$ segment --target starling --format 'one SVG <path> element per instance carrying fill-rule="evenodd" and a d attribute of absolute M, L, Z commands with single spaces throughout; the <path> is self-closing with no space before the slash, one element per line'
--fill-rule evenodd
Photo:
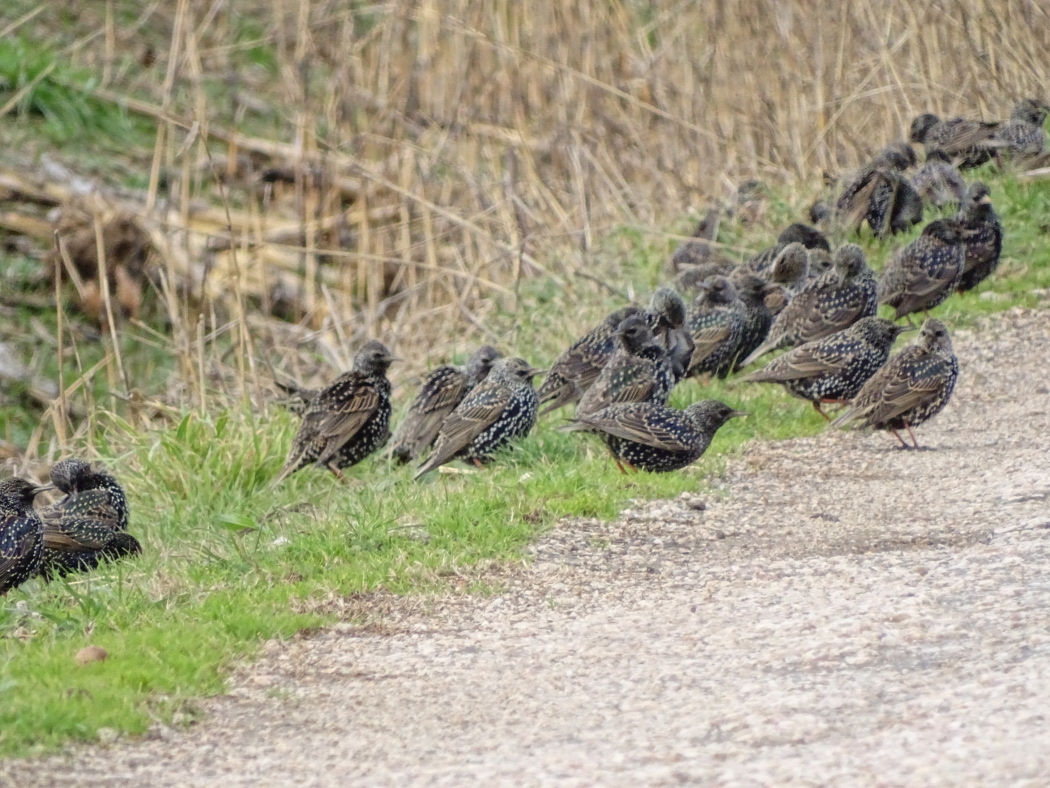
<path fill-rule="evenodd" d="M 420 465 L 414 478 L 418 478 L 455 458 L 472 461 L 478 465 L 489 459 L 491 455 L 514 439 L 526 436 L 536 423 L 539 400 L 531 379 L 540 372 L 521 358 L 505 358 L 496 362 L 486 379 L 472 390 L 445 420 L 440 429 L 430 457 Z"/>
<path fill-rule="evenodd" d="M 740 266 L 728 261 L 714 263 L 707 263 L 683 269 L 672 281 L 672 287 L 677 291 L 695 297 L 699 292 L 700 285 L 709 278 L 716 275 L 730 276 Z"/>
<path fill-rule="evenodd" d="M 884 270 L 879 285 L 879 304 L 887 304 L 895 309 L 894 319 L 920 311 L 929 311 L 947 299 L 959 283 L 965 259 L 965 249 L 960 223 L 952 219 L 941 219 L 929 223 L 918 238 L 897 252 Z"/>
<path fill-rule="evenodd" d="M 864 221 L 868 223 L 877 238 L 883 238 L 889 233 L 903 232 L 922 219 L 922 201 L 902 173 L 916 162 L 915 152 L 909 144 L 898 142 L 890 145 L 876 156 L 847 183 L 836 202 L 836 214 L 845 225 L 855 231 L 859 230 Z"/>
<path fill-rule="evenodd" d="M 776 243 L 752 256 L 746 263 L 747 267 L 754 273 L 762 274 L 783 251 L 785 247 L 792 243 L 800 243 L 807 249 L 823 249 L 830 252 L 830 246 L 826 237 L 818 228 L 801 223 L 794 223 L 785 228 L 779 235 Z"/>
<path fill-rule="evenodd" d="M 540 404 L 550 403 L 539 413 L 542 415 L 577 401 L 597 377 L 607 360 L 615 352 L 616 344 L 612 336 L 622 321 L 632 315 L 644 315 L 643 310 L 633 306 L 626 306 L 611 314 L 600 324 L 575 342 L 557 358 L 547 373 L 538 393 Z"/>
<path fill-rule="evenodd" d="M 595 382 L 582 397 L 576 409 L 577 416 L 598 411 L 611 404 L 636 402 L 653 402 L 664 404 L 677 381 L 668 352 L 655 343 L 644 318 L 636 315 L 624 320 L 613 335 L 621 345 L 602 370 Z"/>
<path fill-rule="evenodd" d="M 686 376 L 694 377 L 707 373 L 715 374 L 731 365 L 738 353 L 746 319 L 746 309 L 730 279 L 723 276 L 715 276 L 706 281 L 695 301 L 688 322 L 688 327 L 694 346 Z"/>
<path fill-rule="evenodd" d="M 956 167 L 951 162 L 951 158 L 943 150 L 934 148 L 927 151 L 925 164 L 912 177 L 912 185 L 919 196 L 928 203 L 936 207 L 942 207 L 949 204 L 961 205 L 965 200 L 967 192 L 966 184 Z"/>
<path fill-rule="evenodd" d="M 910 329 L 879 317 L 870 316 L 861 319 L 848 328 L 823 338 L 797 346 L 775 359 L 760 370 L 741 377 L 743 381 L 780 383 L 792 395 L 811 402 L 820 415 L 827 418 L 820 406 L 826 402 L 844 402 L 853 398 L 864 384 L 887 360 L 896 337 L 901 333 Z"/>
<path fill-rule="evenodd" d="M 0 482 L 0 597 L 21 584 L 38 571 L 43 547 L 43 523 L 33 507 L 34 496 L 52 487 L 36 485 L 24 479 L 11 478 Z"/>
<path fill-rule="evenodd" d="M 786 245 L 763 275 L 770 282 L 781 286 L 791 298 L 805 285 L 809 275 L 809 251 L 800 243 L 794 242 Z"/>
<path fill-rule="evenodd" d="M 988 187 L 980 182 L 975 182 L 970 186 L 969 201 L 956 217 L 962 229 L 962 238 L 966 251 L 962 274 L 957 287 L 958 292 L 965 292 L 973 289 L 996 270 L 999 263 L 1003 238 L 1003 227 L 991 203 Z"/>
<path fill-rule="evenodd" d="M 911 125 L 909 138 L 913 142 L 921 144 L 928 150 L 936 148 L 944 151 L 961 168 L 974 168 L 986 162 L 991 158 L 991 151 L 982 145 L 992 139 L 1000 123 L 988 122 L 958 117 L 942 121 L 935 115 L 927 113 L 915 118 Z"/>
<path fill-rule="evenodd" d="M 625 467 L 653 472 L 670 472 L 687 466 L 694 462 L 705 452 L 717 430 L 731 418 L 747 415 L 715 400 L 706 400 L 690 405 L 683 411 L 652 403 L 637 403 L 612 405 L 595 413 L 577 417 L 567 426 L 567 430 L 597 433 L 602 437 L 623 473 Z"/>
<path fill-rule="evenodd" d="M 717 371 L 717 376 L 723 380 L 730 372 L 736 372 L 742 365 L 742 360 L 748 357 L 765 340 L 774 321 L 774 315 L 765 300 L 775 295 L 770 285 L 760 277 L 747 273 L 747 269 L 741 268 L 733 272 L 730 278 L 745 309 L 745 319 L 738 346 L 734 354 L 732 364 Z"/>
<path fill-rule="evenodd" d="M 443 421 L 471 390 L 485 378 L 500 355 L 496 348 L 486 345 L 476 349 L 465 367 L 446 365 L 433 370 L 426 378 L 421 389 L 413 401 L 394 436 L 391 454 L 398 463 L 403 464 L 418 458 L 422 452 L 431 446 Z"/>
<path fill-rule="evenodd" d="M 711 207 L 704 218 L 700 221 L 691 239 L 680 245 L 671 256 L 669 266 L 671 274 L 676 274 L 697 266 L 731 264 L 719 250 L 717 244 L 717 235 L 720 222 L 720 208 Z"/>
<path fill-rule="evenodd" d="M 65 494 L 63 498 L 39 512 L 44 525 L 44 546 L 40 570 L 47 577 L 94 569 L 102 559 L 114 560 L 142 552 L 138 541 L 127 533 L 129 510 L 124 490 L 114 476 L 104 470 L 94 468 L 86 461 L 74 458 L 68 458 L 57 463 L 50 472 L 53 485 Z"/>
<path fill-rule="evenodd" d="M 899 435 L 899 430 L 907 429 L 915 449 L 919 446 L 912 430 L 941 411 L 951 397 L 959 372 L 958 360 L 953 351 L 949 334 L 943 323 L 935 318 L 929 318 L 923 323 L 919 338 L 895 355 L 865 383 L 846 411 L 833 422 L 831 426 L 841 426 L 854 420 L 874 429 L 891 431 L 904 448 L 911 448 Z"/>
<path fill-rule="evenodd" d="M 1015 156 L 1039 156 L 1043 152 L 1045 145 L 1045 133 L 1043 127 L 1050 108 L 1044 103 L 1034 99 L 1026 99 L 1015 106 L 1011 114 L 1010 120 L 1002 124 L 995 130 L 991 140 L 987 145 L 998 150 L 1003 150 Z"/>
<path fill-rule="evenodd" d="M 385 373 L 394 359 L 383 343 L 373 340 L 365 344 L 355 356 L 352 370 L 342 375 L 316 395 L 306 408 L 301 425 L 294 438 L 285 464 L 274 483 L 278 483 L 294 472 L 310 464 L 326 467 L 341 478 L 341 470 L 352 466 L 383 446 L 389 438 L 389 424 L 391 412 L 391 385 Z"/>
<path fill-rule="evenodd" d="M 819 339 L 847 328 L 861 318 L 873 315 L 876 310 L 876 284 L 873 273 L 867 265 L 863 251 L 856 244 L 844 244 L 835 251 L 833 268 L 803 289 L 775 319 L 764 342 L 743 360 L 741 366 L 746 366 L 765 353 L 786 346 L 794 346 Z"/>

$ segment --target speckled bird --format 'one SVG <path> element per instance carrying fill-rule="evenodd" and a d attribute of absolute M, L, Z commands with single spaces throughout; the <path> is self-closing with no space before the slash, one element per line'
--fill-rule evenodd
<path fill-rule="evenodd" d="M 521 358 L 512 357 L 498 360 L 486 379 L 472 390 L 445 420 L 440 429 L 431 454 L 419 467 L 414 478 L 418 478 L 455 458 L 460 458 L 480 466 L 497 451 L 517 439 L 525 436 L 531 431 L 537 419 L 539 400 L 532 383 L 532 378 L 540 372 Z"/>
<path fill-rule="evenodd" d="M 939 149 L 943 151 L 961 168 L 973 168 L 990 160 L 992 153 L 984 144 L 991 140 L 1000 124 L 996 122 L 989 122 L 959 117 L 942 120 L 932 113 L 926 113 L 916 117 L 912 122 L 910 129 L 910 141 L 923 145 L 926 150 Z"/>
<path fill-rule="evenodd" d="M 779 383 L 792 395 L 810 402 L 821 416 L 828 419 L 821 407 L 822 403 L 844 403 L 856 395 L 867 380 L 886 363 L 895 340 L 899 334 L 910 329 L 879 317 L 870 316 L 861 319 L 848 328 L 818 340 L 797 346 L 775 359 L 760 370 L 741 377 L 742 381 Z"/>
<path fill-rule="evenodd" d="M 468 360 L 466 366 L 445 365 L 438 367 L 428 374 L 395 433 L 392 444 L 391 454 L 395 461 L 402 464 L 415 460 L 432 445 L 444 420 L 469 392 L 487 376 L 493 365 L 500 357 L 500 352 L 488 344 L 477 349 Z"/>
<path fill-rule="evenodd" d="M 127 532 L 129 511 L 125 492 L 115 477 L 104 469 L 94 468 L 86 461 L 76 458 L 67 458 L 55 464 L 51 471 L 52 484 L 66 495 L 55 503 L 40 510 L 40 516 L 44 523 L 44 548 L 40 568 L 41 574 L 50 577 L 94 569 L 103 560 L 114 560 L 141 553 L 141 544 Z"/>
<path fill-rule="evenodd" d="M 339 478 L 342 470 L 352 466 L 382 447 L 389 438 L 389 426 L 391 411 L 391 386 L 386 373 L 394 359 L 383 343 L 373 340 L 366 343 L 355 356 L 352 370 L 342 375 L 316 395 L 306 408 L 301 425 L 294 438 L 285 464 L 274 483 L 280 482 L 296 471 L 311 464 L 329 468 Z"/>
<path fill-rule="evenodd" d="M 899 352 L 871 377 L 852 401 L 849 408 L 831 424 L 836 427 L 857 421 L 862 426 L 891 431 L 904 448 L 919 448 L 913 429 L 939 413 L 949 401 L 959 374 L 958 360 L 953 351 L 949 333 L 942 322 L 930 317 L 924 322 L 918 339 Z M 902 429 L 908 430 L 913 446 L 908 445 L 898 433 Z"/>
<path fill-rule="evenodd" d="M 823 249 L 830 252 L 830 245 L 825 235 L 818 228 L 802 223 L 793 223 L 783 230 L 778 237 L 776 243 L 757 253 L 747 260 L 745 264 L 753 273 L 762 274 L 777 258 L 781 254 L 785 247 L 792 243 L 801 243 L 806 249 Z"/>
<path fill-rule="evenodd" d="M 895 309 L 894 320 L 921 311 L 929 311 L 948 298 L 960 281 L 965 259 L 965 246 L 962 240 L 962 227 L 954 219 L 941 219 L 929 223 L 918 238 L 898 251 L 884 269 L 879 285 L 878 304 L 887 304 Z"/>
<path fill-rule="evenodd" d="M 700 291 L 700 286 L 709 278 L 717 275 L 730 276 L 741 267 L 729 262 L 704 264 L 683 269 L 672 281 L 671 287 L 678 292 L 693 299 Z"/>
<path fill-rule="evenodd" d="M 1001 125 L 995 130 L 989 145 L 996 153 L 1005 152 L 1013 156 L 1035 157 L 1040 155 L 1044 152 L 1046 136 L 1043 127 L 1050 109 L 1045 103 L 1035 99 L 1027 99 L 1018 103 L 1013 109 L 1009 120 Z"/>
<path fill-rule="evenodd" d="M 962 205 L 967 195 L 966 183 L 946 152 L 940 149 L 931 149 L 927 151 L 925 164 L 912 176 L 912 185 L 920 197 L 927 203 L 938 208 L 951 204 Z"/>
<path fill-rule="evenodd" d="M 774 315 L 766 302 L 773 294 L 770 285 L 760 277 L 747 273 L 747 269 L 740 268 L 729 276 L 745 309 L 745 320 L 738 346 L 733 355 L 733 362 L 715 372 L 718 378 L 723 379 L 742 367 L 742 361 L 758 348 L 766 338 L 774 321 Z"/>
<path fill-rule="evenodd" d="M 836 202 L 835 216 L 845 226 L 857 232 L 866 220 L 877 238 L 883 238 L 887 235 L 903 232 L 922 219 L 922 201 L 902 172 L 917 162 L 914 151 L 908 143 L 898 142 L 888 146 L 856 173 L 845 185 Z"/>
<path fill-rule="evenodd" d="M 577 402 L 598 376 L 602 368 L 616 349 L 616 343 L 612 336 L 622 321 L 631 315 L 643 315 L 644 311 L 634 306 L 626 306 L 615 311 L 559 355 L 548 371 L 538 393 L 540 405 L 547 405 L 539 413 L 543 415 L 566 405 Z"/>
<path fill-rule="evenodd" d="M 626 468 L 660 473 L 678 470 L 695 462 L 708 448 L 714 435 L 729 419 L 746 415 L 717 400 L 706 400 L 690 405 L 684 411 L 650 403 L 640 403 L 613 405 L 595 413 L 577 417 L 565 428 L 570 431 L 581 431 L 599 434 L 614 457 L 622 473 Z"/>
<path fill-rule="evenodd" d="M 782 347 L 790 347 L 816 340 L 845 329 L 860 319 L 875 314 L 877 287 L 873 273 L 867 264 L 863 251 L 856 244 L 844 244 L 835 251 L 833 268 L 819 279 L 806 286 L 775 319 L 764 342 L 743 361 L 742 366 L 746 366 L 762 355 Z"/>
<path fill-rule="evenodd" d="M 966 250 L 963 271 L 957 286 L 958 292 L 965 292 L 973 289 L 994 272 L 999 264 L 1004 232 L 1000 219 L 993 207 L 987 186 L 983 182 L 973 182 L 970 188 L 968 202 L 959 213 L 956 218 L 961 227 L 962 240 Z"/>
<path fill-rule="evenodd" d="M 675 275 L 691 268 L 701 266 L 733 264 L 717 246 L 717 237 L 722 211 L 717 207 L 712 207 L 698 224 L 691 238 L 680 245 L 671 256 L 668 267 L 670 275 Z"/>
<path fill-rule="evenodd" d="M 802 289 L 809 277 L 809 251 L 800 243 L 794 242 L 786 245 L 770 266 L 761 275 L 771 283 L 780 285 L 791 298 Z"/>
<path fill-rule="evenodd" d="M 709 279 L 701 286 L 702 292 L 695 300 L 687 324 L 694 346 L 687 374 L 691 377 L 716 373 L 730 366 L 738 353 L 747 315 L 745 307 L 728 277 L 716 276 Z"/>
<path fill-rule="evenodd" d="M 612 404 L 636 402 L 652 402 L 664 404 L 677 381 L 668 352 L 655 342 L 644 318 L 640 316 L 632 316 L 623 321 L 614 334 L 620 346 L 602 370 L 595 382 L 582 397 L 576 409 L 577 416 L 598 411 Z"/>
<path fill-rule="evenodd" d="M 43 547 L 43 522 L 33 507 L 34 497 L 50 487 L 37 485 L 25 479 L 11 478 L 0 482 L 0 597 L 23 583 L 38 571 Z"/>

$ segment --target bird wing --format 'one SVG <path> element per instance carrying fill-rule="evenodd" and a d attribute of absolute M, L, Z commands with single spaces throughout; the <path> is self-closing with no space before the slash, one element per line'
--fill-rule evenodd
<path fill-rule="evenodd" d="M 26 538 L 17 540 L 0 540 L 0 580 L 8 576 L 15 567 L 33 552 L 34 540 Z M 9 517 L 0 517 L 0 535 L 12 527 L 16 518 L 8 516 Z"/>
<path fill-rule="evenodd" d="M 949 359 L 909 353 L 889 370 L 882 383 L 881 394 L 866 411 L 865 418 L 869 424 L 880 424 L 899 416 L 926 402 L 942 388 L 952 371 Z"/>
<path fill-rule="evenodd" d="M 933 139 L 928 139 L 927 147 L 940 147 L 950 154 L 959 153 L 991 139 L 1000 125 L 998 122 L 989 122 L 960 118 L 955 118 L 942 122 L 937 128 Z"/>
<path fill-rule="evenodd" d="M 870 200 L 874 192 L 884 180 L 884 173 L 877 169 L 870 169 L 861 173 L 852 183 L 848 184 L 836 204 L 836 208 L 841 220 L 845 225 L 855 229 L 860 227 L 867 214 Z"/>
<path fill-rule="evenodd" d="M 304 427 L 309 420 L 316 425 L 318 437 L 325 441 L 325 447 L 318 457 L 317 464 L 323 465 L 354 436 L 376 411 L 382 399 L 382 394 L 373 382 L 354 372 L 343 376 L 316 398 L 304 416 Z"/>
<path fill-rule="evenodd" d="M 676 415 L 671 417 L 675 422 L 686 419 L 679 412 L 662 406 L 648 405 L 636 408 L 607 408 L 579 419 L 579 422 L 599 431 L 627 440 L 661 449 L 672 451 L 689 451 L 693 447 L 681 441 L 667 425 L 668 412 Z"/>
<path fill-rule="evenodd" d="M 694 343 L 694 347 L 689 367 L 694 367 L 710 356 L 730 335 L 731 329 L 726 321 L 701 327 L 697 332 L 691 334 Z"/>
<path fill-rule="evenodd" d="M 792 349 L 768 364 L 765 368 L 740 378 L 745 381 L 762 382 L 780 382 L 813 378 L 837 373 L 845 367 L 849 358 L 820 342 L 810 342 Z"/>
<path fill-rule="evenodd" d="M 111 535 L 121 530 L 121 516 L 107 490 L 95 489 L 69 495 L 52 505 L 41 509 L 38 513 L 44 524 L 44 540 L 46 546 L 59 550 L 99 549 L 104 547 Z"/>
<path fill-rule="evenodd" d="M 442 425 L 435 444 L 433 452 L 421 468 L 429 470 L 447 462 L 468 445 L 487 428 L 493 424 L 510 402 L 512 393 L 505 385 L 489 385 L 482 383 L 472 391 L 462 403 L 450 414 Z"/>
<path fill-rule="evenodd" d="M 462 399 L 466 385 L 466 375 L 460 370 L 451 366 L 444 366 L 436 369 L 428 376 L 398 429 L 393 442 L 395 448 L 410 443 L 414 451 L 417 446 L 421 449 L 432 442 L 445 418 Z"/>
<path fill-rule="evenodd" d="M 613 357 L 581 399 L 577 409 L 577 413 L 593 413 L 611 404 L 644 402 L 649 400 L 653 392 L 656 372 L 655 365 L 652 361 L 624 353 L 619 353 Z"/>

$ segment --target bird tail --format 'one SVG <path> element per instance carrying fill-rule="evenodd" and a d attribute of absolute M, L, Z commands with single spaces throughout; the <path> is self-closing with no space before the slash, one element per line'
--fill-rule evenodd
<path fill-rule="evenodd" d="M 859 416 L 859 411 L 856 407 L 850 406 L 827 426 L 830 428 L 841 428 Z"/>
<path fill-rule="evenodd" d="M 428 459 L 419 465 L 416 472 L 413 476 L 413 480 L 418 480 L 422 477 L 442 464 L 442 462 L 438 456 L 432 453 Z"/>
<path fill-rule="evenodd" d="M 779 347 L 779 342 L 765 341 L 738 364 L 738 368 L 746 367 L 763 355 L 776 349 Z"/>
<path fill-rule="evenodd" d="M 301 467 L 302 454 L 298 454 L 293 456 L 289 457 L 279 474 L 271 484 L 271 489 L 275 488 L 290 475 Z"/>

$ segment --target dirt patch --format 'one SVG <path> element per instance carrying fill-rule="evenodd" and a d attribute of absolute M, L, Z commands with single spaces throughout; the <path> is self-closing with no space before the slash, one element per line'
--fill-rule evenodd
<path fill-rule="evenodd" d="M 614 522 L 566 521 L 535 546 L 529 565 L 492 574 L 506 590 L 495 597 L 456 595 L 434 599 L 358 598 L 353 606 L 381 608 L 383 626 L 341 626 L 289 644 L 271 646 L 265 658 L 241 672 L 230 695 L 207 704 L 209 719 L 188 733 L 155 728 L 148 741 L 79 749 L 60 758 L 0 765 L 0 777 L 16 785 L 334 785 L 560 784 L 876 785 L 1043 784 L 1050 769 L 1050 628 L 1050 404 L 1043 349 L 1050 344 L 1050 313 L 1013 312 L 955 336 L 963 372 L 953 404 L 918 434 L 930 451 L 900 452 L 890 436 L 830 432 L 811 439 L 754 445 L 732 463 L 717 491 L 639 505 Z"/>

